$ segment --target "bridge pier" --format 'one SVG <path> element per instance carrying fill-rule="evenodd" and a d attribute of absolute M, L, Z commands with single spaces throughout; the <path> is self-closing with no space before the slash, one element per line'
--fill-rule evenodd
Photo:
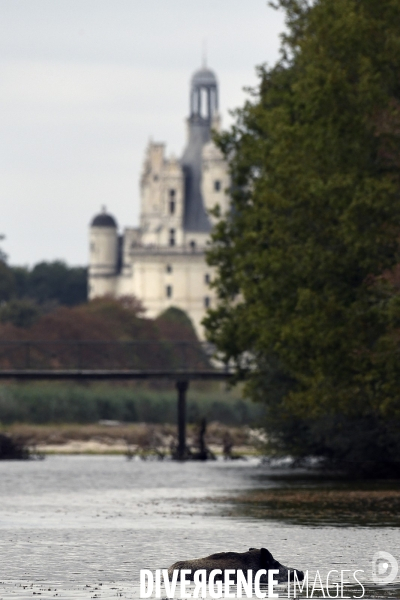
<path fill-rule="evenodd" d="M 185 460 L 187 452 L 186 451 L 186 393 L 189 386 L 189 381 L 177 381 L 176 386 L 178 393 L 177 411 L 178 423 L 178 445 L 176 458 L 179 460 Z"/>

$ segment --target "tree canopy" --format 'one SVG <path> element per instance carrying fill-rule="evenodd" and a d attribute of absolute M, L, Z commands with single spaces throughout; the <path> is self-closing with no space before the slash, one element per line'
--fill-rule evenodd
<path fill-rule="evenodd" d="M 185 313 L 176 308 L 170 308 L 155 319 L 145 318 L 143 306 L 135 297 L 126 296 L 116 299 L 110 296 L 103 296 L 81 305 L 72 307 L 60 306 L 45 314 L 35 314 L 33 306 L 27 301 L 11 301 L 0 309 L 0 366 L 4 368 L 20 368 L 25 363 L 28 351 L 30 364 L 40 368 L 115 368 L 126 369 L 139 368 L 167 369 L 187 367 L 206 368 L 210 363 L 197 337 L 192 323 Z M 12 351 L 8 342 L 13 342 Z"/>
<path fill-rule="evenodd" d="M 87 302 L 87 269 L 83 267 L 69 267 L 63 261 L 45 262 L 39 263 L 32 268 L 11 266 L 6 263 L 6 259 L 0 248 L 0 322 L 4 323 L 8 322 L 20 327 L 29 327 L 40 315 L 50 311 L 60 305 L 73 306 Z"/>
<path fill-rule="evenodd" d="M 20 298 L 29 298 L 41 304 L 52 301 L 62 305 L 73 306 L 87 301 L 87 269 L 83 267 L 69 267 L 62 261 L 58 261 L 50 262 L 41 262 L 37 264 L 30 270 L 24 267 L 11 267 L 15 279 L 16 289 L 16 295 Z"/>
<path fill-rule="evenodd" d="M 0 256 L 0 303 L 8 301 L 15 293 L 15 279 L 11 270 L 8 266 L 4 260 L 3 261 Z"/>
<path fill-rule="evenodd" d="M 363 461 L 371 465 L 384 452 L 387 464 L 395 465 L 400 458 L 399 345 L 400 325 L 399 266 L 400 199 L 400 3 L 395 0 L 281 0 L 276 4 L 286 12 L 287 33 L 283 37 L 280 60 L 273 68 L 259 67 L 260 84 L 244 107 L 236 112 L 236 121 L 231 130 L 220 135 L 217 140 L 228 161 L 232 180 L 232 213 L 216 227 L 208 261 L 218 269 L 214 284 L 220 301 L 205 319 L 208 335 L 228 359 L 236 363 L 239 376 L 246 374 L 248 394 L 265 400 L 276 447 L 294 452 L 319 454 L 337 461 Z M 365 451 L 374 430 L 376 442 Z M 355 438 L 354 427 L 358 429 L 363 440 Z M 385 448 L 377 453 L 377 444 Z"/>

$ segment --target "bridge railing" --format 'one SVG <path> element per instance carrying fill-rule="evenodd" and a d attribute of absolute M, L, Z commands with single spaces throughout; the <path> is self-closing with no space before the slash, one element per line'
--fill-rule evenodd
<path fill-rule="evenodd" d="M 216 355 L 214 347 L 208 343 L 180 341 L 121 341 L 117 342 L 91 341 L 84 340 L 80 341 L 0 341 L 0 371 L 19 370 L 102 370 L 175 371 L 207 371 L 222 370 L 226 368 Z"/>

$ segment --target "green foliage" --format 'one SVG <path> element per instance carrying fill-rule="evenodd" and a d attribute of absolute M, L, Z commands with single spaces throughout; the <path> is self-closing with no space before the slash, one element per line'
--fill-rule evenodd
<path fill-rule="evenodd" d="M 55 423 L 93 423 L 101 419 L 111 419 L 125 422 L 176 423 L 177 395 L 172 382 L 169 389 L 151 390 L 134 386 L 59 384 L 41 384 L 0 386 L 0 423 L 7 424 L 21 422 L 38 424 Z M 243 400 L 235 392 L 220 391 L 214 386 L 205 391 L 195 390 L 193 386 L 189 389 L 187 410 L 189 423 L 195 423 L 205 416 L 208 421 L 218 421 L 225 424 L 236 425 L 250 425 L 258 422 L 263 410 L 249 401 Z"/>
<path fill-rule="evenodd" d="M 12 271 L 4 261 L 0 259 L 0 302 L 4 302 L 9 300 L 13 295 L 15 291 L 15 279 Z"/>
<path fill-rule="evenodd" d="M 30 272 L 27 267 L 17 267 L 13 266 L 15 267 L 10 267 L 14 276 L 15 284 L 15 294 L 17 298 L 25 298 L 29 296 L 29 278 Z"/>
<path fill-rule="evenodd" d="M 24 364 L 30 368 L 140 369 L 166 370 L 187 368 L 200 369 L 210 368 L 210 361 L 197 337 L 189 319 L 182 311 L 173 311 L 154 320 L 141 317 L 143 310 L 141 303 L 134 297 L 124 297 L 117 299 L 105 296 L 75 307 L 60 306 L 43 314 L 43 307 L 24 301 L 13 300 L 0 307 L 0 368 L 21 368 Z"/>
<path fill-rule="evenodd" d="M 0 261 L 5 263 L 7 260 L 7 255 L 0 246 Z M 1 241 L 6 237 L 3 234 L 0 234 L 0 241 Z"/>
<path fill-rule="evenodd" d="M 38 264 L 31 270 L 25 267 L 11 267 L 1 258 L 2 254 L 0 249 L 0 323 L 11 323 L 19 327 L 29 327 L 36 319 L 40 315 L 55 309 L 59 305 L 73 306 L 87 302 L 87 269 L 80 267 L 69 267 L 61 261 L 55 261 L 51 263 L 42 262 Z"/>
<path fill-rule="evenodd" d="M 10 323 L 15 326 L 24 328 L 29 327 L 39 318 L 40 312 L 36 304 L 29 300 L 21 300 L 13 299 L 1 306 L 0 307 L 0 323 Z"/>
<path fill-rule="evenodd" d="M 161 339 L 165 339 L 192 342 L 197 340 L 197 336 L 192 322 L 186 313 L 182 310 L 176 307 L 170 307 L 158 316 L 155 320 Z"/>
<path fill-rule="evenodd" d="M 252 100 L 236 113 L 236 123 L 230 131 L 219 136 L 219 144 L 229 162 L 232 179 L 232 215 L 216 227 L 208 262 L 219 270 L 215 283 L 220 305 L 205 318 L 209 337 L 229 360 L 235 361 L 239 376 L 247 374 L 247 394 L 266 401 L 277 448 L 306 453 L 311 449 L 305 441 L 323 427 L 325 443 L 313 446 L 313 452 L 340 464 L 362 455 L 354 427 L 370 431 L 369 442 L 376 450 L 376 463 L 400 461 L 399 444 L 377 442 L 376 428 L 366 427 L 364 423 L 376 423 L 382 437 L 388 422 L 392 423 L 394 439 L 400 435 L 400 420 L 398 346 L 400 320 L 400 297 L 396 280 L 396 267 L 399 263 L 400 203 L 400 3 L 396 0 L 282 0 L 277 4 L 286 10 L 288 33 L 283 37 L 282 58 L 274 68 L 259 68 L 260 84 Z M 353 424 L 347 431 L 349 443 L 341 446 L 336 435 L 338 422 Z M 305 432 L 297 445 L 289 443 L 296 425 Z"/>
<path fill-rule="evenodd" d="M 73 306 L 87 301 L 87 272 L 86 268 L 80 267 L 68 267 L 63 261 L 55 261 L 53 262 L 41 262 L 34 266 L 32 270 L 22 267 L 12 267 L 16 284 L 16 293 L 19 298 L 30 298 L 41 304 L 52 301 L 62 305 Z"/>

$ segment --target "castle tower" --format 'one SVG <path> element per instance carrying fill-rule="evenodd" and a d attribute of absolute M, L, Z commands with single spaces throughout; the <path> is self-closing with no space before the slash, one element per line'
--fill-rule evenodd
<path fill-rule="evenodd" d="M 183 203 L 184 189 L 183 174 L 181 166 L 175 157 L 165 157 L 165 144 L 150 142 L 147 149 L 141 179 L 141 213 L 140 218 L 141 240 L 143 245 L 156 247 L 175 246 L 182 245 L 183 241 L 182 225 L 183 221 Z"/>
<path fill-rule="evenodd" d="M 210 233 L 211 225 L 204 205 L 201 186 L 202 172 L 202 148 L 211 138 L 211 129 L 218 120 L 218 86 L 215 74 L 204 66 L 194 74 L 191 80 L 190 101 L 190 115 L 187 122 L 188 126 L 188 141 L 181 162 L 184 171 L 185 185 L 184 229 L 188 232 Z"/>
<path fill-rule="evenodd" d="M 108 294 L 117 297 L 132 295 L 141 300 L 147 311 L 146 316 L 152 319 L 171 306 L 184 310 L 193 321 L 200 338 L 204 338 L 204 331 L 201 323 L 207 309 L 213 306 L 215 301 L 215 292 L 209 285 L 213 278 L 213 269 L 206 263 L 205 252 L 212 226 L 217 219 L 207 213 L 218 204 L 223 216 L 229 211 L 229 175 L 223 155 L 212 140 L 212 130 L 219 130 L 218 97 L 218 84 L 214 72 L 204 66 L 193 75 L 190 81 L 190 109 L 187 121 L 187 143 L 183 154 L 180 159 L 166 153 L 165 143 L 150 141 L 146 151 L 140 183 L 141 210 L 139 227 L 125 228 L 123 235 L 119 238 L 115 219 L 104 211 L 93 219 L 90 228 L 89 299 Z"/>
<path fill-rule="evenodd" d="M 114 279 L 117 274 L 118 266 L 118 238 L 117 225 L 113 216 L 107 213 L 104 206 L 102 212 L 94 217 L 90 225 L 89 242 L 89 298 L 114 292 Z"/>

